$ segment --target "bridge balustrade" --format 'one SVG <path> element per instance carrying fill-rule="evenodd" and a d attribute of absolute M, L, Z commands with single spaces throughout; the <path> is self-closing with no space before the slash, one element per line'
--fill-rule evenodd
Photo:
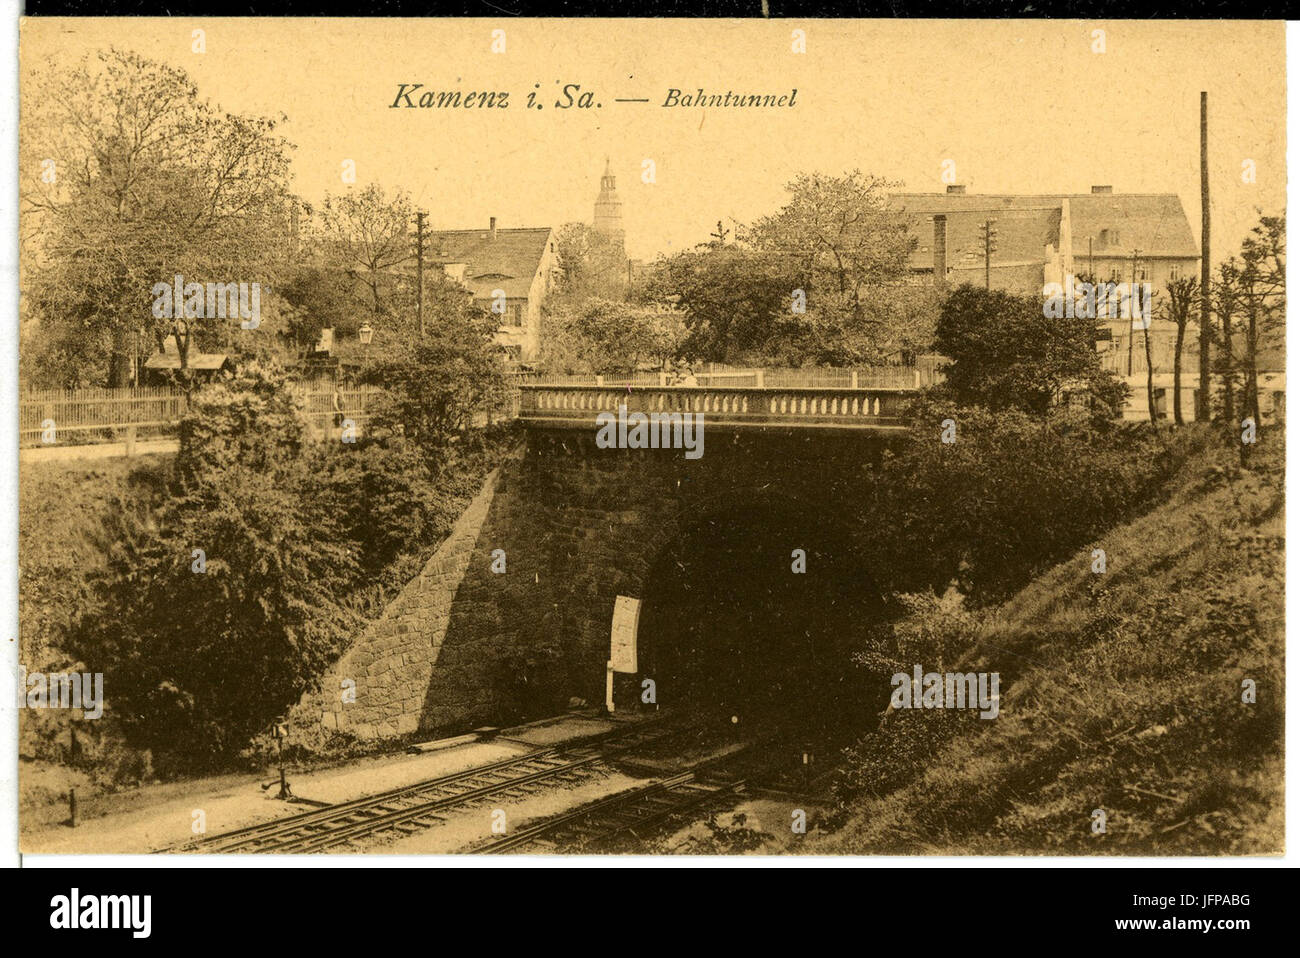
<path fill-rule="evenodd" d="M 917 394 L 915 389 L 897 388 L 859 389 L 815 387 L 764 388 L 750 387 L 626 386 L 595 387 L 588 385 L 526 385 L 521 388 L 519 419 L 540 426 L 576 428 L 596 427 L 596 416 L 604 411 L 617 415 L 620 406 L 625 406 L 627 413 L 701 413 L 705 423 L 720 426 L 794 427 L 890 430 L 903 428 L 902 413 L 907 402 Z"/>

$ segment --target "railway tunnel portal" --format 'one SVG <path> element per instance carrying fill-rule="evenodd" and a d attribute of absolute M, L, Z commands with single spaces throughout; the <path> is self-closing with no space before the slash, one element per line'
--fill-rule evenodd
<path fill-rule="evenodd" d="M 853 520 L 855 503 L 869 491 L 873 465 L 902 427 L 897 415 L 906 391 L 802 390 L 809 395 L 708 397 L 709 389 L 666 398 L 652 391 L 607 391 L 580 406 L 574 395 L 524 392 L 522 446 L 487 481 L 435 555 L 299 707 L 326 730 L 364 737 L 441 733 L 555 713 L 577 697 L 594 706 L 604 703 L 614 607 L 620 596 L 640 601 L 637 670 L 616 676 L 613 695 L 618 708 L 643 708 L 643 682 L 654 681 L 656 702 L 741 716 L 832 716 L 861 697 L 846 693 L 848 648 L 878 616 L 881 603 Z M 599 411 L 627 401 L 703 412 L 707 440 L 698 459 L 679 448 L 603 448 L 596 443 Z"/>

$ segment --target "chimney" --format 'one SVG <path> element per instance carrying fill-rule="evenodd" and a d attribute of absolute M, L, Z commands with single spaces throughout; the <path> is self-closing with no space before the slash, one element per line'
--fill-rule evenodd
<path fill-rule="evenodd" d="M 933 273 L 935 285 L 946 285 L 947 259 L 947 230 L 946 215 L 937 213 L 934 218 L 933 253 Z"/>
<path fill-rule="evenodd" d="M 1094 194 L 1109 194 L 1113 193 L 1113 189 L 1111 185 L 1093 185 L 1090 191 Z"/>
<path fill-rule="evenodd" d="M 962 184 L 960 185 L 948 185 L 946 189 L 947 194 L 966 194 L 966 186 Z"/>
<path fill-rule="evenodd" d="M 496 217 L 490 217 L 490 236 L 493 241 L 495 241 L 497 237 L 497 221 Z"/>

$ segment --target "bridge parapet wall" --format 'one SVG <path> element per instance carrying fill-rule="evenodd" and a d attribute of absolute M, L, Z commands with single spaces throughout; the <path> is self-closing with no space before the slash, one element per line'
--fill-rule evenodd
<path fill-rule="evenodd" d="M 595 417 L 603 412 L 617 413 L 621 406 L 629 413 L 695 413 L 704 417 L 704 423 L 737 428 L 783 426 L 799 428 L 833 428 L 884 431 L 902 430 L 905 407 L 918 391 L 904 388 L 764 387 L 691 387 L 556 385 L 529 385 L 521 387 L 519 418 L 537 426 L 569 428 L 595 427 Z"/>

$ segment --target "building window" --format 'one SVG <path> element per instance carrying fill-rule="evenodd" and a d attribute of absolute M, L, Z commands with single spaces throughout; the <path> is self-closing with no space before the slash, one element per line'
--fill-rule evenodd
<path fill-rule="evenodd" d="M 1169 279 L 1172 281 L 1182 280 L 1182 265 L 1175 264 L 1170 266 L 1169 275 Z"/>
<path fill-rule="evenodd" d="M 1110 281 L 1118 283 L 1122 280 L 1121 268 L 1118 266 L 1112 266 L 1110 269 Z"/>
<path fill-rule="evenodd" d="M 511 326 L 522 327 L 523 323 L 523 304 L 516 304 L 511 308 L 513 309 Z"/>

